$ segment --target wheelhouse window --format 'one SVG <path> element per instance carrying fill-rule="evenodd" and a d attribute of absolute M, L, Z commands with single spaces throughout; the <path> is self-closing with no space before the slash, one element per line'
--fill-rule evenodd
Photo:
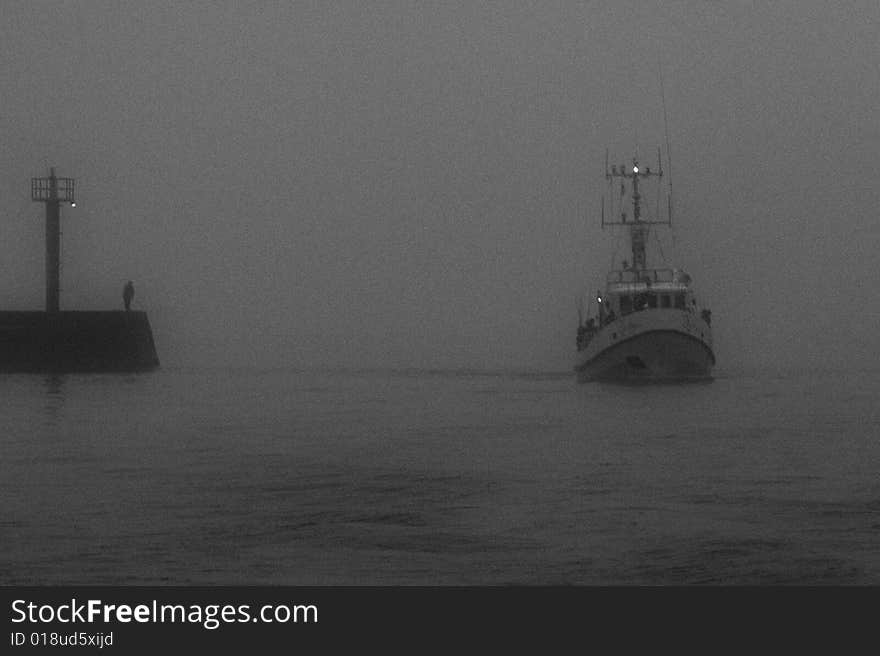
<path fill-rule="evenodd" d="M 671 299 L 670 295 L 666 294 L 662 294 L 659 298 L 660 298 L 660 308 L 671 308 Z"/>
<path fill-rule="evenodd" d="M 657 296 L 652 293 L 647 295 L 647 307 L 653 309 L 657 307 Z"/>
<path fill-rule="evenodd" d="M 627 295 L 621 295 L 619 298 L 619 302 L 621 314 L 624 315 L 628 314 L 632 312 L 632 300 L 631 296 Z"/>
<path fill-rule="evenodd" d="M 677 293 L 674 297 L 674 303 L 676 309 L 685 309 L 685 293 Z"/>

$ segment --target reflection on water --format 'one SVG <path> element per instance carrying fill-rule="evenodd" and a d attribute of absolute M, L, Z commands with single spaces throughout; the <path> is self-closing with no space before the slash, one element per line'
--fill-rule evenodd
<path fill-rule="evenodd" d="M 64 404 L 65 403 L 64 392 L 65 374 L 47 374 L 44 378 L 45 402 L 45 408 L 44 419 L 47 427 L 56 427 L 63 416 Z"/>

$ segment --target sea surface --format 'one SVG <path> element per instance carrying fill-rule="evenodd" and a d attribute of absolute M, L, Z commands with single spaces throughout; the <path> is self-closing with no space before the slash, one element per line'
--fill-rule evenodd
<path fill-rule="evenodd" d="M 269 584 L 288 585 L 615 584 L 880 584 L 880 372 L 731 373 L 704 384 L 645 386 L 576 383 L 573 374 L 452 371 L 332 371 L 163 369 L 140 375 L 0 376 L 0 584 Z"/>

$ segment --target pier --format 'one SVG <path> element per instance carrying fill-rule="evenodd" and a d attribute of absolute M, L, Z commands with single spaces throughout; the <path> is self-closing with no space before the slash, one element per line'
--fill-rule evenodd
<path fill-rule="evenodd" d="M 64 311 L 60 309 L 60 244 L 61 206 L 67 205 L 75 206 L 75 181 L 71 178 L 59 178 L 52 167 L 47 178 L 32 178 L 31 193 L 32 201 L 44 203 L 46 211 L 45 311 L 0 311 L 0 372 L 7 373 L 121 372 L 149 370 L 160 366 L 148 317 L 145 311 Z"/>

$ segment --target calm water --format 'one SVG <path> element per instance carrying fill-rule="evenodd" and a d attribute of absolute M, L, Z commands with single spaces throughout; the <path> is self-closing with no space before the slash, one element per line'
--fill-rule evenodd
<path fill-rule="evenodd" d="M 0 500 L 0 584 L 545 584 L 814 583 L 880 584 L 880 373 L 730 376 L 700 385 L 633 387 L 575 383 L 572 375 L 527 375 L 425 372 L 162 371 L 139 376 L 0 376 Z"/>

